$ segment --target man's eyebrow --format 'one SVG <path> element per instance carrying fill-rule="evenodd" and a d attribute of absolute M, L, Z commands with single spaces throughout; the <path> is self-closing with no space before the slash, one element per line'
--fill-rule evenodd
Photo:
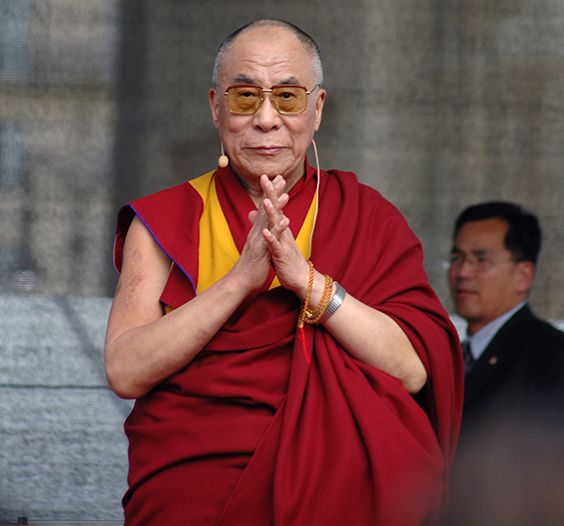
<path fill-rule="evenodd" d="M 251 84 L 256 84 L 254 80 L 250 77 L 246 75 L 242 74 L 240 74 L 235 77 L 234 82 L 238 83 Z"/>
<path fill-rule="evenodd" d="M 479 248 L 470 250 L 470 253 L 475 256 L 482 256 L 491 254 L 492 251 L 488 249 Z M 455 245 L 453 245 L 450 251 L 451 254 L 463 254 L 464 252 L 462 249 Z"/>
<path fill-rule="evenodd" d="M 279 85 L 297 85 L 301 84 L 297 78 L 292 76 L 276 84 Z"/>
<path fill-rule="evenodd" d="M 471 251 L 472 254 L 476 256 L 484 256 L 489 255 L 493 252 L 490 250 L 486 249 L 482 249 L 478 248 Z"/>

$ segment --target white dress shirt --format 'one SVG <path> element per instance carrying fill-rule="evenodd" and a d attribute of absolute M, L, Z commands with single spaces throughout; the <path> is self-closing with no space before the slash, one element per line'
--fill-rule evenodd
<path fill-rule="evenodd" d="M 478 360 L 486 348 L 502 326 L 520 309 L 527 303 L 525 302 L 521 302 L 512 309 L 503 314 L 489 323 L 473 335 L 467 335 L 465 341 L 470 341 L 470 349 L 474 360 Z"/>

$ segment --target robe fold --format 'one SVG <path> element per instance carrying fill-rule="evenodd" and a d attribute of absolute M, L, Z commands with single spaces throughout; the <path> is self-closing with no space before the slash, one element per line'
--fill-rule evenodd
<path fill-rule="evenodd" d="M 296 337 L 298 297 L 277 285 L 273 271 L 263 289 L 247 299 L 192 362 L 138 400 L 124 426 L 129 440 L 129 488 L 123 500 L 127 524 L 324 525 L 419 524 L 436 521 L 442 507 L 450 464 L 459 429 L 462 398 L 462 366 L 456 332 L 424 274 L 421 245 L 397 209 L 376 191 L 358 182 L 354 174 L 335 170 L 321 171 L 318 186 L 314 170 L 306 163 L 306 176 L 292 190 L 286 210 L 294 236 L 307 240 L 302 250 L 320 272 L 331 275 L 350 295 L 393 318 L 408 336 L 428 372 L 428 383 L 418 396 L 409 395 L 398 379 L 353 357 L 321 326 L 305 326 L 304 339 Z M 255 207 L 229 168 L 224 168 L 197 179 L 133 201 L 120 211 L 114 252 L 116 268 L 120 270 L 125 236 L 134 214 L 140 218 L 172 262 L 170 275 L 160 300 L 166 308 L 178 308 L 227 272 L 244 245 L 250 226 L 246 214 Z M 316 211 L 315 223 L 307 226 Z"/>

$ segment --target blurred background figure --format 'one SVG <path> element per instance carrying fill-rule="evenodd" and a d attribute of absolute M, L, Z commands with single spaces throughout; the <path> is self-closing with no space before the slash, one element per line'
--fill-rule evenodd
<path fill-rule="evenodd" d="M 463 341 L 465 368 L 465 396 L 462 430 L 453 479 L 451 522 L 455 524 L 564 524 L 564 508 L 561 497 L 564 487 L 563 418 L 564 410 L 564 333 L 534 315 L 528 301 L 536 271 L 541 242 L 541 230 L 536 216 L 515 203 L 499 201 L 473 205 L 462 211 L 455 224 L 448 280 L 455 310 L 467 323 L 467 334 Z"/>

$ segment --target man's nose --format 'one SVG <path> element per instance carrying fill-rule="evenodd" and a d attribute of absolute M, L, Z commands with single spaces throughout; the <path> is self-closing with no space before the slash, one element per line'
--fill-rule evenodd
<path fill-rule="evenodd" d="M 457 277 L 462 278 L 471 276 L 474 274 L 476 265 L 474 261 L 469 258 L 463 258 L 458 264 L 456 269 L 456 273 Z"/>
<path fill-rule="evenodd" d="M 272 129 L 276 129 L 280 127 L 281 123 L 281 118 L 272 101 L 272 95 L 269 93 L 263 93 L 264 98 L 259 108 L 254 116 L 255 126 L 256 126 L 264 131 L 268 131 Z"/>

